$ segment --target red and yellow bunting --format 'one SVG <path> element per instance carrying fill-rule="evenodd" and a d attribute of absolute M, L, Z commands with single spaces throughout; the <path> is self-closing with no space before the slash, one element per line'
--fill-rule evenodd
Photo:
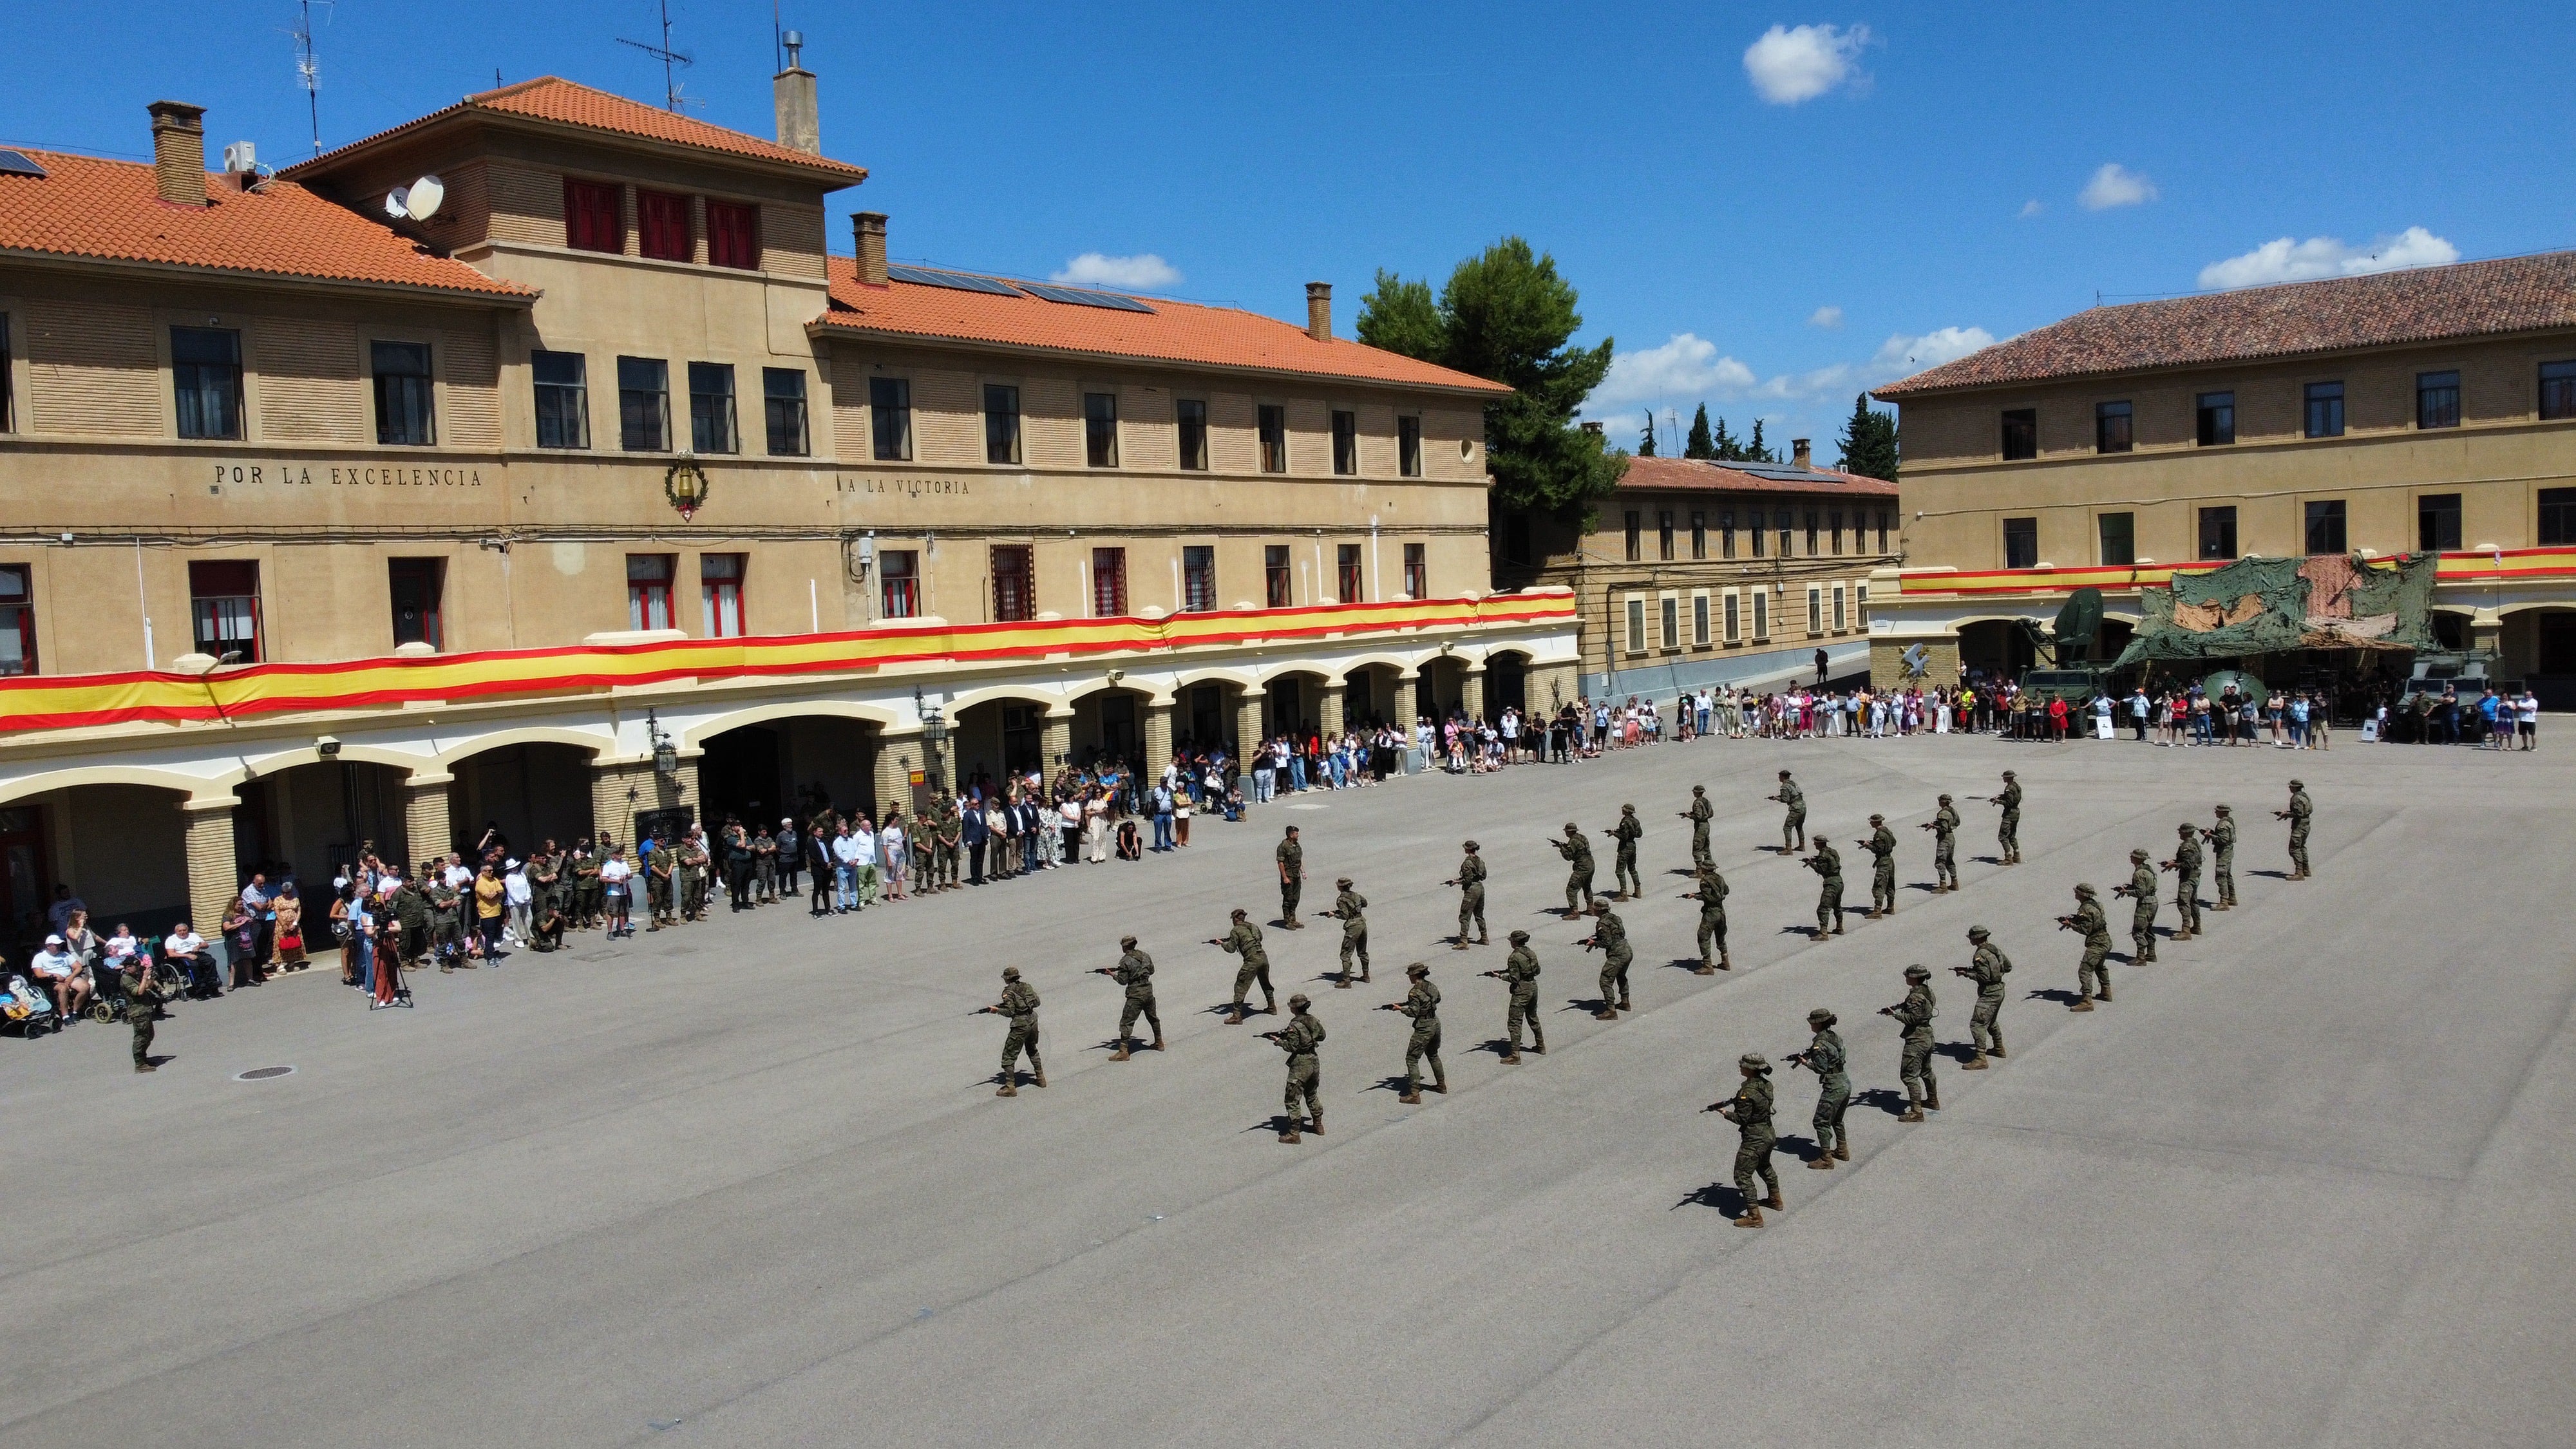
<path fill-rule="evenodd" d="M 1160 619 L 1120 618 L 874 629 L 852 632 L 369 659 L 317 664 L 271 663 L 219 670 L 207 676 L 154 672 L 0 679 L 0 730 L 47 730 L 143 721 L 171 723 L 259 717 L 292 712 L 382 708 L 589 693 L 683 679 L 722 680 L 816 676 L 918 664 L 982 664 L 1062 656 L 1149 655 L 1185 649 L 1478 625 L 1573 621 L 1574 601 L 1568 593 L 1336 604 L 1277 610 L 1191 612 Z"/>

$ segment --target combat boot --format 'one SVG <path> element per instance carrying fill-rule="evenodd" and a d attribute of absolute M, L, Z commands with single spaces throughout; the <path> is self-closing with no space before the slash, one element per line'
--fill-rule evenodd
<path fill-rule="evenodd" d="M 1837 1144 L 1832 1154 L 1836 1160 L 1846 1162 L 1851 1161 L 1851 1156 L 1847 1138 L 1841 1136 L 1838 1131 Z"/>
<path fill-rule="evenodd" d="M 1131 1053 L 1123 1038 L 1120 1045 L 1108 1060 L 1115 1062 L 1123 1062 L 1131 1059 Z"/>
<path fill-rule="evenodd" d="M 1516 1049 L 1514 1052 L 1502 1055 L 1498 1059 L 1499 1064 L 1514 1065 L 1521 1065 L 1522 1059 Z"/>
<path fill-rule="evenodd" d="M 1534 1037 L 1530 1051 L 1541 1056 L 1547 1053 L 1543 1038 Z"/>
<path fill-rule="evenodd" d="M 1354 985 L 1354 978 L 1346 972 L 1336 979 L 1335 984 L 1336 989 L 1348 989 Z"/>
<path fill-rule="evenodd" d="M 1718 969 L 1722 971 L 1731 971 L 1732 966 L 1730 953 L 1722 951 L 1718 963 Z"/>
<path fill-rule="evenodd" d="M 1241 1026 L 1247 1018 L 1248 1012 L 1244 1006 L 1237 1004 L 1231 1008 L 1231 1014 L 1223 1024 L 1230 1026 Z"/>
<path fill-rule="evenodd" d="M 1474 944 L 1480 946 L 1490 945 L 1490 939 L 1488 935 L 1481 931 Z"/>
<path fill-rule="evenodd" d="M 1435 1075 L 1435 1080 L 1430 1089 L 1445 1096 L 1449 1091 L 1445 1079 L 1445 1073 Z"/>
<path fill-rule="evenodd" d="M 1693 969 L 1693 974 L 1704 976 L 1716 974 L 1718 968 L 1712 963 L 1704 961 L 1701 965 Z"/>
<path fill-rule="evenodd" d="M 1593 1013 L 1596 1019 L 1600 1020 L 1613 1021 L 1617 1020 L 1617 1014 L 1616 1009 L 1606 1003 L 1603 1007 Z"/>
<path fill-rule="evenodd" d="M 1397 1099 L 1400 1104 L 1409 1105 L 1417 1105 L 1421 1104 L 1421 1098 L 1418 1090 L 1408 1090 Z"/>
<path fill-rule="evenodd" d="M 1289 1128 L 1278 1135 L 1278 1140 L 1284 1144 L 1298 1144 L 1302 1141 L 1295 1119 L 1292 1119 Z"/>
<path fill-rule="evenodd" d="M 1845 933 L 1844 923 L 1841 916 L 1837 913 L 1832 934 L 1839 936 Z"/>
<path fill-rule="evenodd" d="M 1319 1107 L 1314 1110 L 1308 1130 L 1315 1135 L 1324 1135 L 1325 1129 Z"/>
<path fill-rule="evenodd" d="M 1987 1054 L 1996 1059 L 2004 1059 L 2007 1054 L 1999 1034 L 1996 1034 L 1993 1039 L 1993 1043 L 1987 1050 Z"/>
<path fill-rule="evenodd" d="M 1925 1120 L 1923 1109 L 1920 1101 L 1910 1101 L 1907 1111 L 1901 1114 L 1897 1120 L 1901 1123 L 1919 1123 Z"/>
<path fill-rule="evenodd" d="M 1470 949 L 1470 944 L 1462 934 L 1453 942 L 1453 950 L 1464 951 Z"/>
<path fill-rule="evenodd" d="M 1048 1086 L 1047 1078 L 1042 1067 L 1036 1067 L 1035 1072 L 1035 1080 L 1034 1085 L 1039 1088 L 1044 1088 Z M 1933 1105 L 1937 1106 L 1937 1100 Z"/>
<path fill-rule="evenodd" d="M 1833 1170 L 1834 1162 L 1832 1154 L 1828 1151 L 1820 1149 L 1817 1155 L 1805 1165 L 1811 1170 Z"/>
<path fill-rule="evenodd" d="M 1866 912 L 1864 916 L 1864 920 L 1877 920 L 1881 918 L 1882 914 L 1880 909 L 1873 907 Z"/>
<path fill-rule="evenodd" d="M 2087 996 L 2079 996 L 2069 1007 L 2070 1011 L 2079 1012 L 2089 1012 L 2094 1010 L 2091 998 Z"/>
<path fill-rule="evenodd" d="M 1000 1097 L 1014 1097 L 1018 1094 L 1015 1085 L 1006 1083 L 997 1090 L 996 1095 Z"/>
<path fill-rule="evenodd" d="M 1164 1051 L 1167 1047 L 1158 1029 L 1155 1039 L 1151 1044 L 1151 1049 L 1157 1051 Z"/>
<path fill-rule="evenodd" d="M 2096 994 L 2095 999 L 2102 1003 L 2109 1003 L 2113 1000 L 2111 990 L 2106 986 Z"/>
<path fill-rule="evenodd" d="M 157 1072 L 158 1064 L 149 1062 L 134 1063 L 134 1071 L 139 1074 Z"/>
<path fill-rule="evenodd" d="M 1785 1203 L 1777 1186 L 1774 1185 L 1768 1197 L 1759 1206 L 1775 1211 L 1785 1211 Z"/>
<path fill-rule="evenodd" d="M 1744 1213 L 1733 1220 L 1733 1225 L 1740 1228 L 1761 1228 L 1765 1225 L 1759 1205 L 1748 1204 Z"/>
<path fill-rule="evenodd" d="M 1961 1070 L 1988 1070 L 1987 1056 L 1981 1051 L 1969 1062 L 1962 1066 Z"/>
<path fill-rule="evenodd" d="M 1937 1085 L 1928 1088 L 1922 1105 L 1929 1110 L 1936 1111 L 1941 1110 L 1941 1104 L 1938 1096 Z M 1042 1077 L 1039 1085 L 1044 1085 Z"/>

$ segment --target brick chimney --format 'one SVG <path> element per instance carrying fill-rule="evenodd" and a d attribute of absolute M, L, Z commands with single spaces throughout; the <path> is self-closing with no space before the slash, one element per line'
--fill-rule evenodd
<path fill-rule="evenodd" d="M 157 194 L 160 200 L 203 208 L 208 202 L 202 119 L 205 107 L 164 99 L 148 105 L 153 135 Z"/>
<path fill-rule="evenodd" d="M 787 57 L 787 67 L 773 78 L 773 87 L 777 140 L 780 145 L 812 155 L 819 155 L 819 112 L 816 77 L 801 66 L 800 55 L 803 39 L 800 31 L 786 31 L 782 37 Z"/>
<path fill-rule="evenodd" d="M 1333 335 L 1331 297 L 1331 283 L 1322 281 L 1313 281 L 1306 284 L 1307 306 L 1307 333 L 1316 341 L 1330 341 Z"/>
<path fill-rule="evenodd" d="M 1802 468 L 1812 468 L 1810 440 L 1803 438 L 1792 439 L 1792 460 L 1795 466 Z"/>
<path fill-rule="evenodd" d="M 853 213 L 858 278 L 863 284 L 881 286 L 887 284 L 886 214 L 874 212 Z"/>

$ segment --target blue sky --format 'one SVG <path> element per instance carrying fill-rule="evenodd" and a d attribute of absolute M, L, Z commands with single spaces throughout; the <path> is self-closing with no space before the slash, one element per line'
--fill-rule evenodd
<path fill-rule="evenodd" d="M 2507 255 L 2576 245 L 2568 65 L 2576 53 L 2576 11 L 2564 6 L 1859 5 L 1838 9 L 1698 5 L 862 6 L 788 1 L 822 88 L 824 148 L 874 174 L 835 200 L 834 246 L 847 248 L 847 210 L 889 211 L 895 255 L 1036 277 L 1070 273 L 1301 319 L 1305 280 L 1332 280 L 1344 329 L 1378 266 L 1439 280 L 1459 258 L 1511 232 L 1550 252 L 1582 292 L 1587 339 L 1615 336 L 1622 361 L 1595 409 L 1630 447 L 1648 408 L 1766 418 L 1771 439 L 1813 435 L 1824 457 L 1857 389 L 2110 299 L 2415 261 Z M 210 145 L 248 136 L 273 165 L 308 153 L 309 130 L 288 36 L 292 3 L 23 5 L 0 57 L 0 138 L 142 157 L 146 101 L 165 96 L 207 104 Z M 349 0 L 316 10 L 326 145 L 397 123 L 505 79 L 554 73 L 648 100 L 661 94 L 661 66 L 615 40 L 655 36 L 651 0 L 416 4 Z M 675 46 L 697 56 L 682 80 L 700 118 L 769 135 L 770 5 L 674 0 Z"/>

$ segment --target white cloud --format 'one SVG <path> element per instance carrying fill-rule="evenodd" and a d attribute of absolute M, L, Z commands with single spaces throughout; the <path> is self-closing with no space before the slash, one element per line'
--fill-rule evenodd
<path fill-rule="evenodd" d="M 1876 380 L 1888 380 L 1962 357 L 1994 344 L 1996 339 L 1983 327 L 1954 325 L 1919 335 L 1891 334 L 1869 364 Z"/>
<path fill-rule="evenodd" d="M 1128 256 L 1110 256 L 1097 251 L 1080 254 L 1050 276 L 1051 282 L 1140 290 L 1165 290 L 1181 282 L 1182 274 L 1159 256 L 1151 253 Z"/>
<path fill-rule="evenodd" d="M 2018 217 L 2025 219 L 2040 215 L 2045 209 L 2044 204 L 2035 198 L 2026 201 L 2017 213 Z"/>
<path fill-rule="evenodd" d="M 1607 376 L 1589 400 L 1588 408 L 1624 408 L 1633 404 L 1677 397 L 1732 394 L 1755 383 L 1754 371 L 1733 357 L 1719 355 L 1716 345 L 1691 333 L 1681 333 L 1655 348 L 1615 353 Z"/>
<path fill-rule="evenodd" d="M 1839 306 L 1827 305 L 1818 307 L 1808 320 L 1809 325 L 1825 329 L 1839 329 L 1843 322 L 1843 311 Z"/>
<path fill-rule="evenodd" d="M 2157 199 L 2158 191 L 2149 179 L 2114 162 L 2107 162 L 2096 171 L 2079 196 L 2079 203 L 2089 210 L 2102 210 L 2142 204 Z"/>
<path fill-rule="evenodd" d="M 2246 253 L 2207 265 L 2199 274 L 2199 285 L 2208 289 L 2227 289 L 2338 276 L 2358 275 L 2456 262 L 2460 255 L 2455 245 L 2417 225 L 2393 236 L 2382 235 L 2362 247 L 2348 246 L 2339 239 L 2319 236 L 2298 243 L 2285 235 Z"/>
<path fill-rule="evenodd" d="M 1867 26 L 1855 25 L 1846 30 L 1830 25 L 1801 25 L 1794 28 L 1775 24 L 1746 49 L 1742 65 L 1759 97 L 1772 104 L 1794 105 L 1822 94 L 1858 77 L 1857 55 L 1871 38 Z"/>

